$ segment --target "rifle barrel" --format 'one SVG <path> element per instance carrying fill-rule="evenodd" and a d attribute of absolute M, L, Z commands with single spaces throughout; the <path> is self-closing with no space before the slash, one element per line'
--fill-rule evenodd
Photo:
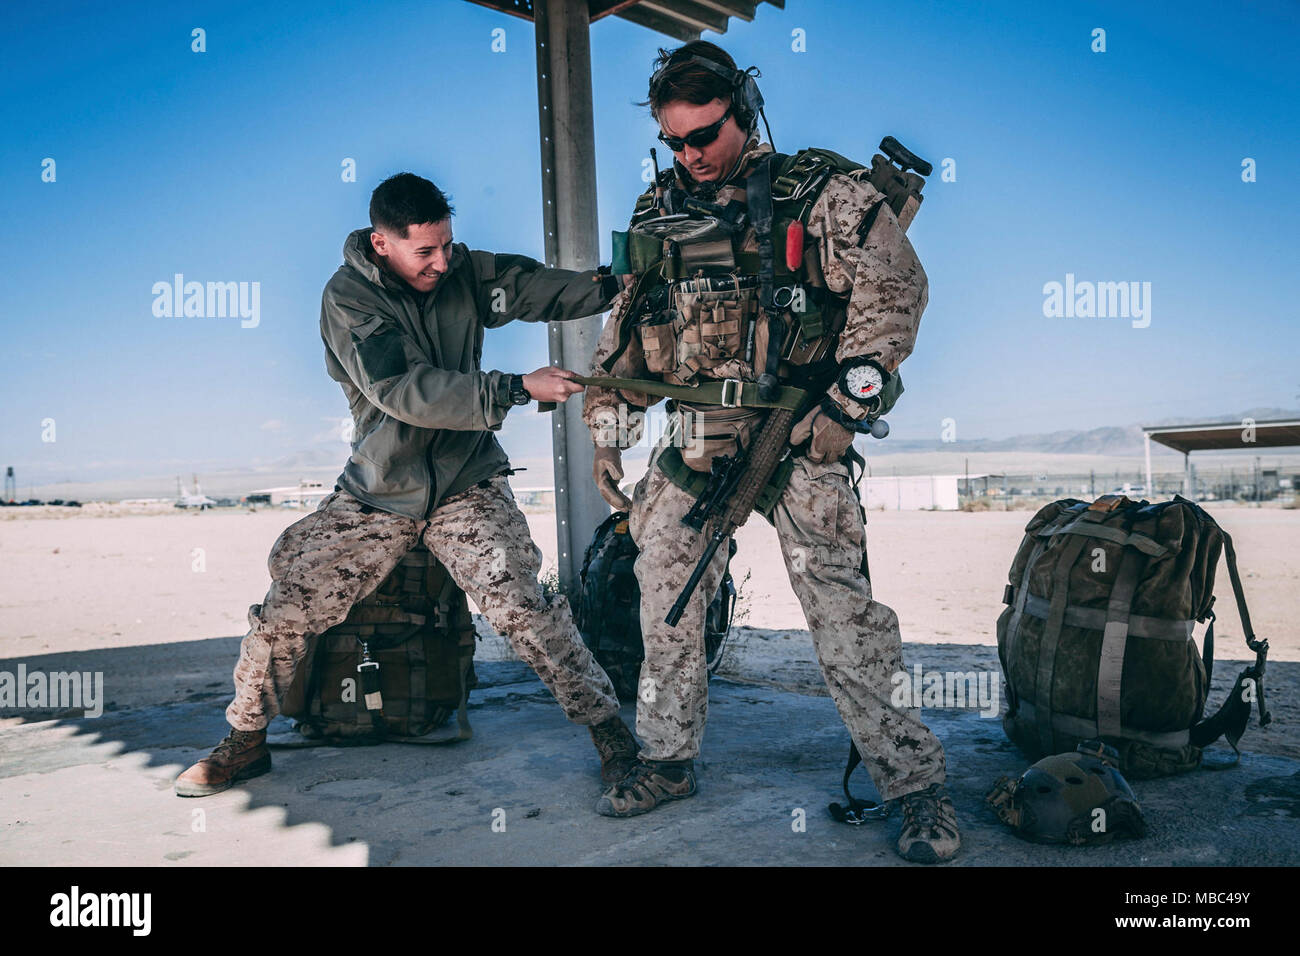
<path fill-rule="evenodd" d="M 665 623 L 672 627 L 676 627 L 685 610 L 687 603 L 699 584 L 702 577 L 721 544 L 727 536 L 724 522 L 711 537 L 704 553 L 694 569 L 688 581 L 665 619 Z"/>

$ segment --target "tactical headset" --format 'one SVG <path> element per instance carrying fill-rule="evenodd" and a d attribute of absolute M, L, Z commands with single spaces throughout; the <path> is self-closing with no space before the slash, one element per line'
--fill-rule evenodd
<path fill-rule="evenodd" d="M 669 69 L 689 63 L 696 64 L 724 78 L 731 86 L 731 104 L 738 123 L 747 133 L 753 133 L 757 127 L 758 118 L 762 114 L 766 128 L 766 118 L 763 112 L 764 101 L 754 78 L 760 74 L 756 67 L 751 66 L 745 70 L 734 69 L 699 55 L 692 55 L 684 60 L 671 58 L 651 77 L 650 86 L 652 97 L 656 88 L 663 80 L 663 74 Z M 771 137 L 769 128 L 768 133 L 769 141 Z"/>

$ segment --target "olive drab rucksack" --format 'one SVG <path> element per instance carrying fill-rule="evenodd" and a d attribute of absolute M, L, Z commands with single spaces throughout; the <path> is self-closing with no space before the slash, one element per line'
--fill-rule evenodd
<path fill-rule="evenodd" d="M 621 702 L 630 702 L 636 697 L 640 667 L 645 657 L 640 624 L 640 590 L 633 569 L 639 551 L 628 530 L 628 513 L 619 511 L 612 514 L 598 527 L 584 555 L 575 619 L 584 641 L 613 683 Z M 708 672 L 713 674 L 720 664 L 729 632 L 737 594 L 729 569 L 730 558 L 737 548 L 732 540 L 721 586 L 706 610 L 705 649 Z"/>
<path fill-rule="evenodd" d="M 453 582 L 443 565 L 421 544 L 406 554 L 376 590 L 356 604 L 344 621 L 313 639 L 281 708 L 284 715 L 295 720 L 298 732 L 309 741 L 365 744 L 385 741 L 439 743 L 468 739 L 472 733 L 467 715 L 468 695 L 476 682 L 472 662 L 476 635 L 466 596 Z M 455 713 L 455 726 L 444 726 Z"/>
<path fill-rule="evenodd" d="M 1133 780 L 1188 771 L 1201 765 L 1203 748 L 1224 735 L 1235 752 L 1254 702 L 1258 705 L 1260 727 L 1269 724 L 1263 684 L 1268 642 L 1254 638 L 1231 539 L 1199 505 L 1180 496 L 1162 503 L 1134 502 L 1121 495 L 1105 495 L 1090 503 L 1071 498 L 1046 505 L 1032 517 L 1012 565 L 996 630 L 999 656 L 1008 687 L 1009 708 L 1003 727 L 1012 741 L 1032 759 L 1073 749 L 1080 741 L 1098 738 L 1118 750 L 1119 769 Z M 1224 704 L 1209 718 L 1204 714 L 1214 665 L 1214 577 L 1220 554 L 1224 552 L 1246 643 L 1257 659 L 1240 673 Z M 1199 651 L 1193 637 L 1194 624 L 1210 621 Z"/>

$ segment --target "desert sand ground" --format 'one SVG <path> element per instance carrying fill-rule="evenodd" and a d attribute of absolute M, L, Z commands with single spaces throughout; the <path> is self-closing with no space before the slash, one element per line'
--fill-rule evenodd
<path fill-rule="evenodd" d="M 182 511 L 164 507 L 93 506 L 81 509 L 7 509 L 1 512 L 0 545 L 0 657 L 168 643 L 244 633 L 248 605 L 260 601 L 269 584 L 266 557 L 279 532 L 306 513 L 287 509 Z M 871 512 L 868 516 L 868 540 L 875 597 L 898 612 L 906 642 L 992 645 L 1007 571 L 1031 512 Z M 1221 507 L 1212 511 L 1234 538 L 1256 633 L 1271 639 L 1270 659 L 1300 661 L 1300 510 Z M 803 617 L 787 578 L 774 531 L 757 517 L 740 530 L 732 572 L 742 591 L 737 623 L 768 629 L 803 629 Z M 1223 563 L 1217 577 L 1218 648 L 1227 655 L 1236 652 L 1242 634 Z M 533 535 L 544 554 L 543 568 L 554 567 L 555 527 L 552 513 L 529 514 Z"/>
<path fill-rule="evenodd" d="M 306 512 L 278 509 L 181 512 L 167 506 L 101 506 L 79 509 L 7 509 L 0 513 L 0 659 L 12 664 L 33 657 L 134 647 L 139 656 L 94 655 L 131 673 L 104 675 L 109 698 L 124 707 L 165 699 L 192 688 L 151 688 L 148 673 L 194 655 L 205 640 L 243 635 L 248 605 L 261 600 L 270 581 L 265 559 L 279 532 Z M 905 643 L 933 646 L 907 653 L 909 662 L 924 651 L 927 668 L 996 668 L 995 626 L 1007 570 L 1031 512 L 870 512 L 868 538 L 875 597 L 898 612 Z M 741 592 L 736 633 L 722 670 L 735 678 L 824 694 L 804 620 L 788 581 L 773 529 L 757 518 L 740 530 L 733 574 Z M 1300 615 L 1300 511 L 1221 506 L 1212 512 L 1234 537 L 1255 630 L 1271 642 L 1270 662 L 1300 662 L 1300 637 L 1294 623 Z M 1225 567 L 1219 565 L 1217 658 L 1248 658 Z M 1293 728 L 1280 727 L 1294 712 L 1296 666 L 1271 670 L 1268 690 L 1283 751 L 1300 750 Z M 554 567 L 555 533 L 553 513 L 527 516 L 547 567 Z M 194 681 L 215 693 L 229 687 L 227 669 L 214 684 L 210 662 L 200 652 L 194 661 Z M 480 657 L 497 660 L 510 653 L 480 620 Z M 22 719 L 7 711 L 0 724 Z"/>

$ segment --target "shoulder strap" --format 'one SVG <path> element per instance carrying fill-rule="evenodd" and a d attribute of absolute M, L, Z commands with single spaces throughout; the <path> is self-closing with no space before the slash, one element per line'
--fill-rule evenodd
<path fill-rule="evenodd" d="M 1225 557 L 1247 645 L 1256 655 L 1256 661 L 1241 671 L 1225 701 L 1213 715 L 1198 722 L 1190 730 L 1190 743 L 1203 748 L 1223 736 L 1234 750 L 1234 759 L 1226 764 L 1203 764 L 1208 769 L 1218 770 L 1235 765 L 1241 756 L 1237 745 L 1249 720 L 1251 695 L 1257 703 L 1259 727 L 1267 726 L 1272 720 L 1266 705 L 1264 686 L 1268 641 L 1256 639 L 1249 616 L 1236 560 L 1235 550 L 1230 535 L 1220 529 L 1223 534 Z M 1212 673 L 1213 633 L 1214 620 L 1211 612 L 1211 621 L 1206 636 L 1203 654 L 1207 661 L 1207 680 Z M 1212 521 L 1198 506 L 1199 512 Z"/>
<path fill-rule="evenodd" d="M 830 150 L 807 148 L 791 156 L 781 155 L 773 172 L 772 197 L 776 203 L 801 203 L 796 218 L 805 223 L 824 186 L 835 172 L 849 174 L 866 168 Z"/>
<path fill-rule="evenodd" d="M 779 388 L 776 372 L 779 365 L 785 330 L 780 310 L 774 303 L 775 257 L 772 232 L 773 202 L 771 178 L 772 166 L 777 154 L 772 154 L 758 161 L 746 182 L 745 192 L 750 221 L 753 227 L 759 255 L 759 304 L 767 318 L 768 337 L 766 354 L 763 358 L 762 372 L 758 376 L 759 395 L 766 400 L 772 400 Z M 752 349 L 747 346 L 746 361 L 753 361 Z"/>

